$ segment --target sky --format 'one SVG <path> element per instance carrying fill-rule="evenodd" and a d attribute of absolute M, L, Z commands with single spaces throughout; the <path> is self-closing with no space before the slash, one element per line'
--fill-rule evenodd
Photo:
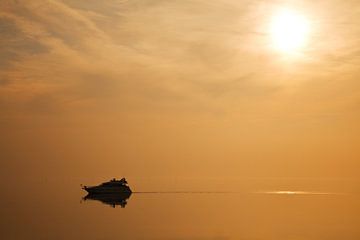
<path fill-rule="evenodd" d="M 335 0 L 323 1 L 294 1 L 176 0 L 172 1 L 152 0 L 30 0 L 1 0 L 0 5 L 0 179 L 70 177 L 81 179 L 122 177 L 151 180 L 157 178 L 171 181 L 181 179 L 284 178 L 357 179 L 360 165 L 360 71 L 358 67 L 360 62 L 360 2 Z M 310 31 L 306 45 L 294 52 L 284 52 L 274 49 L 269 24 L 280 9 L 291 9 L 306 17 Z"/>

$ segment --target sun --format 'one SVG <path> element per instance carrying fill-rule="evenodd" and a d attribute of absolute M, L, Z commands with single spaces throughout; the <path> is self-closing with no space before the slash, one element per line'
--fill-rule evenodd
<path fill-rule="evenodd" d="M 308 42 L 310 27 L 308 19 L 304 16 L 297 12 L 289 9 L 282 9 L 275 14 L 272 19 L 270 25 L 270 34 L 272 41 L 272 46 L 279 51 L 286 53 L 295 53 L 300 51 L 304 49 Z"/>

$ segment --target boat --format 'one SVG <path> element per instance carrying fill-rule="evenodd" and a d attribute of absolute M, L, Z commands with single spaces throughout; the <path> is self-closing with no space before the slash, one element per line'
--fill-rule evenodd
<path fill-rule="evenodd" d="M 114 178 L 113 179 L 107 182 L 101 183 L 100 185 L 96 186 L 82 186 L 82 188 L 90 194 L 110 194 L 125 193 L 129 193 L 131 194 L 132 192 L 130 188 L 127 184 L 128 184 L 125 178 L 118 180 Z"/>

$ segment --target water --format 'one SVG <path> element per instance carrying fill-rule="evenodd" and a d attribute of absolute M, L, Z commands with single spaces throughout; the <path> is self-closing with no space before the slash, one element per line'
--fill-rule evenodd
<path fill-rule="evenodd" d="M 52 187 L 50 183 L 45 182 L 37 186 L 47 190 L 43 191 L 33 186 L 20 186 L 18 190 L 8 191 L 2 197 L 0 209 L 1 239 L 170 239 L 179 240 L 183 239 L 198 240 L 216 239 L 271 240 L 287 239 L 292 240 L 334 240 L 342 239 L 353 240 L 360 239 L 360 194 L 337 191 L 303 191 L 287 189 L 250 190 L 219 192 L 203 191 L 149 192 L 135 193 L 130 196 L 124 209 L 120 206 L 113 207 L 96 200 L 81 200 L 86 195 L 76 183 Z M 24 191 L 29 188 L 33 191 Z"/>

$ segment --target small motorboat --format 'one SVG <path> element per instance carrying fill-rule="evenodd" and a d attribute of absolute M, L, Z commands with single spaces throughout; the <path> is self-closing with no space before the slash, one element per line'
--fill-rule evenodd
<path fill-rule="evenodd" d="M 130 188 L 127 184 L 128 184 L 125 178 L 123 178 L 120 180 L 118 180 L 114 178 L 114 179 L 111 180 L 107 182 L 101 183 L 100 185 L 96 186 L 82 186 L 82 188 L 90 194 L 108 194 L 125 193 L 129 193 L 131 194 L 132 192 Z"/>

